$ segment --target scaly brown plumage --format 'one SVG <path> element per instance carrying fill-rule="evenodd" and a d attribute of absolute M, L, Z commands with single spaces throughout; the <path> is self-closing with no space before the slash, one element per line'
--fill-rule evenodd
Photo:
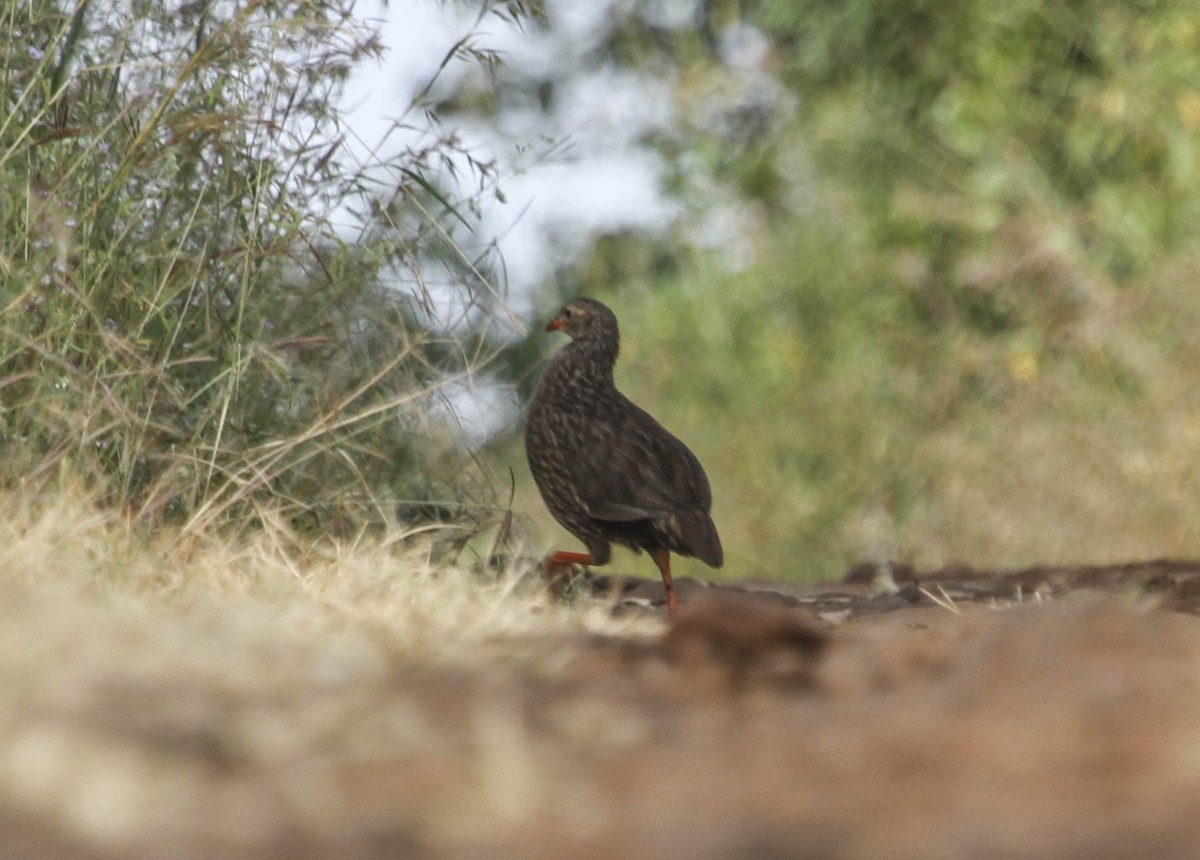
<path fill-rule="evenodd" d="M 652 417 L 621 394 L 614 385 L 613 370 L 619 352 L 619 331 L 615 315 L 608 307 L 593 299 L 578 299 L 565 305 L 546 330 L 562 330 L 573 339 L 549 363 L 541 378 L 529 411 L 525 439 L 530 470 L 549 510 L 560 523 L 587 547 L 588 553 L 556 552 L 546 562 L 551 566 L 569 564 L 603 565 L 609 561 L 611 542 L 650 553 L 660 571 L 666 589 L 668 610 L 672 615 L 678 607 L 670 570 L 670 553 L 695 557 L 716 568 L 723 564 L 723 550 L 711 515 L 711 492 L 707 476 L 694 454 Z"/>

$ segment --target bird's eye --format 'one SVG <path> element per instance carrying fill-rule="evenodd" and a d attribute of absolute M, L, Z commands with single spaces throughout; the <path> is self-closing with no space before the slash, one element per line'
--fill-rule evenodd
<path fill-rule="evenodd" d="M 562 313 L 564 317 L 568 318 L 572 317 L 574 312 L 570 307 L 564 308 Z"/>

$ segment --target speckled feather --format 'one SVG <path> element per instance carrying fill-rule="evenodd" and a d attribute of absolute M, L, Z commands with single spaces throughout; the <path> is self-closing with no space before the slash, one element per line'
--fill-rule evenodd
<path fill-rule="evenodd" d="M 587 547 L 594 564 L 607 563 L 612 541 L 639 551 L 664 548 L 677 554 L 696 557 L 715 568 L 724 563 L 720 540 L 710 516 L 711 492 L 706 474 L 694 454 L 656 420 L 615 389 L 613 370 L 619 349 L 619 331 L 614 313 L 600 302 L 580 298 L 564 307 L 557 320 L 573 340 L 557 353 L 543 373 L 529 411 L 526 433 L 526 451 L 533 477 L 552 515 Z"/>

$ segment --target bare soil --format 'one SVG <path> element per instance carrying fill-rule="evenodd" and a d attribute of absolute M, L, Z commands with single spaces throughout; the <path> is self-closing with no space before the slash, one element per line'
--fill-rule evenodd
<path fill-rule="evenodd" d="M 661 585 L 646 579 L 582 575 L 570 589 L 579 601 L 609 600 L 615 613 L 645 613 L 650 619 L 627 636 L 559 635 L 500 641 L 464 665 L 435 665 L 397 655 L 377 672 L 296 683 L 202 679 L 189 670 L 118 673 L 81 695 L 38 696 L 35 713 L 9 713 L 0 773 L 0 855 L 7 857 L 284 858 L 853 858 L 1193 858 L 1200 852 L 1200 562 L 1159 561 L 1125 566 L 997 571 L 857 567 L 844 582 L 809 585 L 679 583 L 682 611 L 672 623 L 661 622 Z"/>

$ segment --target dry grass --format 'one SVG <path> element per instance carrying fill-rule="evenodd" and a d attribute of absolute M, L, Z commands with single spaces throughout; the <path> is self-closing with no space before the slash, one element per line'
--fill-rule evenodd
<path fill-rule="evenodd" d="M 547 640 L 591 631 L 638 635 L 657 629 L 654 621 L 614 621 L 602 605 L 567 607 L 551 603 L 533 572 L 521 565 L 487 573 L 433 560 L 430 535 L 417 532 L 344 543 L 323 541 L 306 549 L 281 525 L 269 525 L 239 542 L 167 532 L 147 537 L 78 491 L 68 490 L 37 496 L 3 495 L 0 507 L 0 807 L 51 822 L 51 829 L 74 843 L 119 853 L 176 838 L 180 821 L 224 845 L 252 842 L 278 825 L 279 810 L 235 791 L 212 800 L 213 783 L 227 767 L 287 767 L 327 756 L 353 760 L 401 756 L 424 745 L 427 729 L 395 679 L 413 672 L 485 675 L 517 666 L 536 675 L 558 669 L 558 656 Z M 332 786 L 303 771 L 283 779 L 286 805 L 311 803 Z"/>
<path fill-rule="evenodd" d="M 495 638 L 580 629 L 580 625 L 613 628 L 603 607 L 570 609 L 549 601 L 528 559 L 500 570 L 434 559 L 439 528 L 427 527 L 344 541 L 296 536 L 279 518 L 264 517 L 264 526 L 242 538 L 186 535 L 185 530 L 163 530 L 150 537 L 79 490 L 68 489 L 29 497 L 16 493 L 0 495 L 0 566 L 11 601 L 52 602 L 58 612 L 93 611 L 107 616 L 117 614 L 148 627 L 166 620 L 187 626 L 186 618 L 221 617 L 236 627 L 237 619 L 252 620 L 251 628 L 280 626 L 271 634 L 306 641 L 318 636 L 387 631 L 385 646 L 391 651 L 420 658 L 466 659 L 474 649 Z M 289 650 L 301 643 L 289 640 Z"/>

